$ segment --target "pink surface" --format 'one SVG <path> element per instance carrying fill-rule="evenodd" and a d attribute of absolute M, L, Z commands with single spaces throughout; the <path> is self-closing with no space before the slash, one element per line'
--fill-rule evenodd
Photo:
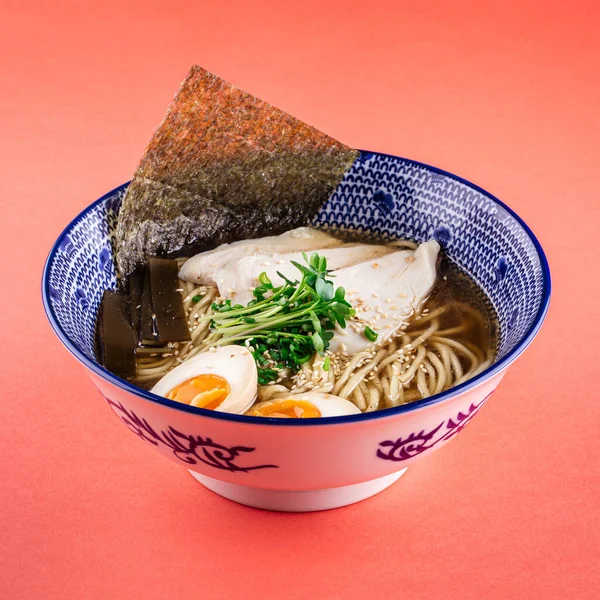
<path fill-rule="evenodd" d="M 600 443 L 600 393 L 597 388 L 598 282 L 596 253 L 600 219 L 598 196 L 600 12 L 594 2 L 507 2 L 473 8 L 472 3 L 292 2 L 145 2 L 65 3 L 6 2 L 0 6 L 0 163 L 2 171 L 0 345 L 3 400 L 0 406 L 0 598 L 318 598 L 592 598 L 598 593 L 600 541 Z M 394 487 L 361 504 L 328 513 L 298 515 L 266 513 L 231 504 L 206 491 L 186 473 L 131 435 L 112 415 L 86 376 L 51 333 L 41 309 L 39 282 L 45 254 L 64 225 L 82 208 L 129 176 L 191 63 L 197 63 L 354 146 L 409 156 L 462 175 L 501 197 L 531 225 L 547 251 L 554 278 L 554 296 L 547 323 L 529 350 L 509 371 L 495 396 L 456 441 L 411 468 Z"/>

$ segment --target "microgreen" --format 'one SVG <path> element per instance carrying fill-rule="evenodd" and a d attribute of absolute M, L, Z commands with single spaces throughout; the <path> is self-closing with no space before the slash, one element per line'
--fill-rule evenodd
<path fill-rule="evenodd" d="M 265 272 L 259 275 L 259 286 L 253 290 L 254 299 L 245 306 L 239 304 L 232 306 L 230 300 L 212 304 L 210 345 L 239 344 L 249 346 L 257 364 L 260 384 L 264 385 L 276 381 L 280 372 L 287 369 L 292 375 L 317 352 L 322 356 L 329 347 L 336 325 L 345 328 L 347 320 L 354 316 L 355 312 L 345 297 L 345 290 L 341 286 L 336 288 L 330 279 L 333 275 L 327 270 L 327 258 L 314 253 L 309 257 L 303 253 L 304 263 L 291 262 L 299 270 L 300 280 L 291 280 L 279 273 L 285 284 L 275 287 Z M 329 370 L 330 359 L 326 356 L 323 369 Z"/>
<path fill-rule="evenodd" d="M 378 339 L 378 335 L 371 327 L 367 326 L 364 329 L 364 335 L 370 342 L 374 342 Z"/>

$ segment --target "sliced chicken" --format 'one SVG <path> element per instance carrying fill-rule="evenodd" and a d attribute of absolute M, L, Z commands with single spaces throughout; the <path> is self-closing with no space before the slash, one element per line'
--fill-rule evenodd
<path fill-rule="evenodd" d="M 374 260 L 364 262 L 335 271 L 334 286 L 343 286 L 346 290 L 346 297 L 357 312 L 356 320 L 348 322 L 346 329 L 337 328 L 330 347 L 331 351 L 345 350 L 350 354 L 358 352 L 394 335 L 422 305 L 429 295 L 436 279 L 436 266 L 440 247 L 436 241 L 430 241 L 420 245 L 416 250 L 404 250 L 391 253 Z M 376 342 L 371 342 L 364 336 L 364 329 L 368 324 L 378 335 Z"/>
<path fill-rule="evenodd" d="M 307 227 L 302 227 L 287 232 L 278 236 L 272 236 L 261 238 L 237 241 L 230 244 L 224 244 L 213 250 L 198 254 L 186 261 L 180 270 L 179 277 L 184 280 L 201 285 L 216 285 L 216 274 L 228 264 L 233 263 L 245 257 L 257 254 L 266 255 L 319 250 L 343 245 L 342 241 L 325 232 Z"/>
<path fill-rule="evenodd" d="M 214 275 L 221 296 L 231 298 L 234 304 L 246 305 L 253 297 L 252 290 L 259 285 L 258 277 L 261 273 L 265 272 L 275 287 L 283 284 L 284 280 L 278 273 L 293 281 L 301 279 L 301 273 L 290 261 L 294 261 L 300 264 L 305 264 L 304 258 L 301 252 L 269 255 L 259 254 L 245 257 L 227 264 Z M 394 252 L 393 248 L 381 245 L 353 244 L 346 244 L 338 248 L 319 249 L 318 254 L 327 258 L 327 269 L 337 271 L 339 269 L 381 257 Z M 339 285 L 334 276 L 334 284 Z"/>

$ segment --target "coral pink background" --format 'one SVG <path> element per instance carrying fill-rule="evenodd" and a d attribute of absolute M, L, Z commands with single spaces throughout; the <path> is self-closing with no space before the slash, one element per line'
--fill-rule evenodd
<path fill-rule="evenodd" d="M 45 2 L 3 0 L 0 6 L 0 126 L 1 211 L 0 378 L 0 595 L 3 599 L 300 598 L 593 598 L 600 584 L 597 564 L 600 548 L 598 337 L 599 141 L 599 11 L 594 2 L 377 2 L 238 2 L 167 1 Z M 547 250 L 556 287 L 548 320 L 538 338 L 508 374 L 496 395 L 458 439 L 409 471 L 394 487 L 367 502 L 328 513 L 300 515 L 273 514 L 241 507 L 214 496 L 118 423 L 83 372 L 54 337 L 43 316 L 39 291 L 42 264 L 53 240 L 78 210 L 128 178 L 189 66 L 195 62 L 354 146 L 408 156 L 463 175 L 502 198 L 530 224 Z"/>

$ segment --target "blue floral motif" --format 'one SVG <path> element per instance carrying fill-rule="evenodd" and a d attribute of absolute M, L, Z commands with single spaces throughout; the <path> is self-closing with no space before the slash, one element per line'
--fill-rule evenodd
<path fill-rule="evenodd" d="M 64 239 L 62 241 L 59 246 L 59 250 L 64 253 L 70 258 L 74 255 L 76 251 L 75 246 L 72 241 L 69 235 L 65 235 Z"/>
<path fill-rule="evenodd" d="M 53 286 L 49 286 L 49 295 L 52 300 L 56 302 L 60 302 L 60 295 L 59 291 L 54 288 Z"/>
<path fill-rule="evenodd" d="M 365 163 L 373 154 L 373 153 L 366 151 L 361 151 L 359 155 L 354 164 L 355 165 L 359 165 Z"/>
<path fill-rule="evenodd" d="M 434 231 L 433 236 L 436 241 L 443 247 L 447 246 L 447 244 L 451 241 L 452 235 L 450 229 L 444 226 L 438 226 Z"/>
<path fill-rule="evenodd" d="M 395 206 L 394 200 L 392 195 L 383 191 L 384 190 L 378 190 L 373 196 L 373 201 L 378 208 L 382 213 L 387 215 L 393 211 Z"/>
<path fill-rule="evenodd" d="M 100 251 L 98 259 L 99 265 L 99 271 L 103 271 L 108 268 L 109 270 L 111 266 L 111 256 L 110 251 L 106 246 Z"/>
<path fill-rule="evenodd" d="M 77 288 L 75 294 L 76 299 L 79 306 L 83 311 L 87 310 L 89 303 L 86 296 L 85 292 L 80 288 Z"/>
<path fill-rule="evenodd" d="M 437 173 L 433 173 L 431 177 L 431 183 L 435 185 L 436 184 L 444 184 L 445 180 L 445 176 L 443 174 Z"/>
<path fill-rule="evenodd" d="M 497 262 L 495 269 L 496 279 L 496 283 L 499 283 L 504 280 L 506 276 L 509 269 L 509 265 L 504 257 L 500 257 Z"/>

